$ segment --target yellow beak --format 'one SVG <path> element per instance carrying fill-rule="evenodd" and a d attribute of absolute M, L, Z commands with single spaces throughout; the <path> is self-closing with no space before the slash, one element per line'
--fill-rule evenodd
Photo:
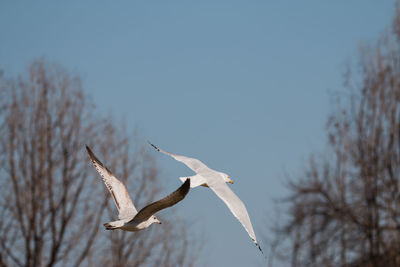
<path fill-rule="evenodd" d="M 231 180 L 230 179 L 229 183 L 233 184 L 235 183 Z"/>

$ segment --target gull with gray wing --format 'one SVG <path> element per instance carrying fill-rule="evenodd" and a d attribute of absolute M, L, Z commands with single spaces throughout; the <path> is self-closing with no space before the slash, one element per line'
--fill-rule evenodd
<path fill-rule="evenodd" d="M 107 230 L 112 230 L 119 229 L 127 231 L 139 231 L 149 227 L 153 223 L 162 223 L 153 215 L 160 210 L 173 206 L 185 198 L 190 189 L 190 179 L 186 179 L 183 185 L 174 192 L 160 200 L 150 204 L 145 207 L 138 212 L 137 211 L 132 201 L 124 184 L 116 178 L 116 176 L 106 167 L 101 163 L 88 146 L 85 147 L 94 166 L 102 178 L 113 199 L 118 211 L 118 216 L 119 220 L 103 224 Z"/>
<path fill-rule="evenodd" d="M 197 159 L 179 155 L 168 152 L 161 149 L 149 142 L 150 145 L 158 151 L 170 156 L 176 160 L 181 162 L 194 171 L 196 175 L 189 177 L 191 181 L 190 187 L 194 187 L 201 186 L 208 187 L 225 203 L 233 214 L 243 226 L 257 247 L 262 252 L 261 248 L 257 241 L 250 219 L 244 204 L 228 186 L 226 183 L 234 183 L 227 174 L 213 170 Z M 180 178 L 184 182 L 186 178 L 180 177 Z"/>

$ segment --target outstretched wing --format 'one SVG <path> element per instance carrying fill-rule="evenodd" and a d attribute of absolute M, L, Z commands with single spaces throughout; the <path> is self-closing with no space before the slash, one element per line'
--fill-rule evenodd
<path fill-rule="evenodd" d="M 190 179 L 188 178 L 176 191 L 167 196 L 160 200 L 148 205 L 139 211 L 136 215 L 131 221 L 140 222 L 146 221 L 151 216 L 157 212 L 161 210 L 172 206 L 184 199 L 185 195 L 186 196 L 190 189 Z"/>
<path fill-rule="evenodd" d="M 149 142 L 150 145 L 158 151 L 170 156 L 179 161 L 183 163 L 195 172 L 198 173 L 200 173 L 204 171 L 210 170 L 206 165 L 199 160 L 197 159 L 183 156 L 174 154 L 163 150 L 159 148 L 153 144 Z"/>
<path fill-rule="evenodd" d="M 209 179 L 208 185 L 210 189 L 214 191 L 220 199 L 222 199 L 236 218 L 238 219 L 248 233 L 250 237 L 262 253 L 261 248 L 258 243 L 246 208 L 244 204 L 230 188 L 226 184 L 226 183 L 219 179 L 215 179 L 211 180 Z"/>
<path fill-rule="evenodd" d="M 122 219 L 126 219 L 131 218 L 138 213 L 132 201 L 124 184 L 118 180 L 112 172 L 106 167 L 101 163 L 88 146 L 85 147 L 93 164 L 96 169 L 101 176 L 114 201 L 119 213 L 118 217 L 122 220 Z"/>

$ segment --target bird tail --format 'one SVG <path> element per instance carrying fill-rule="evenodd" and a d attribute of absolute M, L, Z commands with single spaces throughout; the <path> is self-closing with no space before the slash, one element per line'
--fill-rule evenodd
<path fill-rule="evenodd" d="M 107 231 L 108 230 L 113 230 L 118 229 L 124 225 L 124 222 L 122 221 L 116 221 L 112 222 L 106 223 L 104 225 Z"/>

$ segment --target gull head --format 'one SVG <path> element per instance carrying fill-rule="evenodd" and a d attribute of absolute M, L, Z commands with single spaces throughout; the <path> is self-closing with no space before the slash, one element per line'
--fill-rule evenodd
<path fill-rule="evenodd" d="M 228 183 L 234 184 L 234 183 L 231 179 L 229 175 L 226 174 L 221 172 L 220 174 L 221 174 L 225 182 Z"/>
<path fill-rule="evenodd" d="M 151 216 L 149 220 L 151 223 L 152 225 L 152 223 L 156 223 L 161 224 L 161 222 L 155 217 L 157 216 L 152 215 L 154 216 Z"/>

